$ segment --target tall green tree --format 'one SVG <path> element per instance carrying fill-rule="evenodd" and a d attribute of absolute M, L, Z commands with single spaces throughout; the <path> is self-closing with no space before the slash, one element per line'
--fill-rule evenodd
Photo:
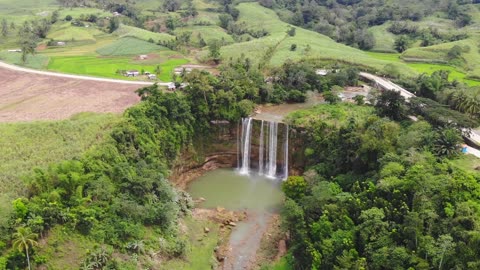
<path fill-rule="evenodd" d="M 219 63 L 221 59 L 221 52 L 220 54 L 221 42 L 218 40 L 215 40 L 211 41 L 208 47 L 209 49 L 209 56 L 215 63 Z"/>
<path fill-rule="evenodd" d="M 35 50 L 37 45 L 36 42 L 36 38 L 35 36 L 30 34 L 31 35 L 26 35 L 22 37 L 21 36 L 20 43 L 21 55 L 21 59 L 23 63 L 26 63 L 28 55 L 30 54 L 33 55 L 35 54 Z"/>
<path fill-rule="evenodd" d="M 23 227 L 19 227 L 18 229 L 17 227 L 17 232 L 13 234 L 13 247 L 19 251 L 19 252 L 23 252 L 25 251 L 27 257 L 28 269 L 31 270 L 31 268 L 29 250 L 38 244 L 35 240 L 37 239 L 38 235 L 34 233 L 32 233 L 30 228 Z"/>
<path fill-rule="evenodd" d="M 406 116 L 406 108 L 405 99 L 400 92 L 392 90 L 388 90 L 383 92 L 378 98 L 375 107 L 378 115 L 389 118 L 396 121 L 403 120 Z"/>
<path fill-rule="evenodd" d="M 1 33 L 3 37 L 6 37 L 8 34 L 9 33 L 8 24 L 7 20 L 4 18 L 3 20 L 2 18 L 1 27 Z"/>

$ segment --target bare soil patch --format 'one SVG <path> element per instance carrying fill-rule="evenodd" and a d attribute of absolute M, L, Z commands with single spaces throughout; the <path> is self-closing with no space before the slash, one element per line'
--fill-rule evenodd
<path fill-rule="evenodd" d="M 37 120 L 54 120 L 65 119 L 80 112 L 121 113 L 127 108 L 137 103 L 140 99 L 134 91 L 143 86 L 106 82 L 92 81 L 76 79 L 56 77 L 36 74 L 29 74 L 18 71 L 0 68 L 0 122 L 30 121 Z"/>

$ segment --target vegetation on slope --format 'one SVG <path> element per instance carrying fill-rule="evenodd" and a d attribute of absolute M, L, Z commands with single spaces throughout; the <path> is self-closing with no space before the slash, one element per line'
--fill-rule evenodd
<path fill-rule="evenodd" d="M 451 164 L 449 158 L 453 158 L 458 151 L 461 138 L 458 132 L 446 126 L 433 126 L 425 122 L 399 123 L 371 114 L 359 121 L 353 117 L 339 126 L 321 120 L 337 111 L 345 111 L 343 105 L 329 110 L 323 110 L 324 117 L 317 117 L 318 108 L 292 116 L 292 123 L 304 122 L 303 118 L 308 117 L 308 125 L 300 127 L 305 131 L 305 154 L 307 158 L 307 170 L 303 176 L 292 176 L 284 183 L 283 188 L 288 198 L 282 213 L 284 224 L 291 234 L 289 263 L 296 269 L 448 269 L 459 266 L 463 269 L 476 268 L 480 265 L 478 258 L 479 213 L 480 195 L 479 174 L 463 170 Z"/>

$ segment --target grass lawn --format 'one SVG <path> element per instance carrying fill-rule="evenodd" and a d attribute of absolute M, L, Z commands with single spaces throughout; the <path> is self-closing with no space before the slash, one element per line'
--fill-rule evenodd
<path fill-rule="evenodd" d="M 462 154 L 461 156 L 456 159 L 450 161 L 453 165 L 458 167 L 467 171 L 473 171 L 479 174 L 480 174 L 480 171 L 475 169 L 480 167 L 480 158 L 478 158 L 472 155 L 467 154 L 467 155 Z"/>
<path fill-rule="evenodd" d="M 262 270 L 293 270 L 293 269 L 287 262 L 286 258 L 284 257 L 277 262 L 269 266 L 265 266 L 260 269 Z"/>
<path fill-rule="evenodd" d="M 365 121 L 368 117 L 374 113 L 374 108 L 370 106 L 359 106 L 347 103 L 334 104 L 336 105 L 324 104 L 320 104 L 308 109 L 295 111 L 287 116 L 287 121 L 295 126 L 305 127 L 310 125 L 310 123 L 320 121 L 338 126 L 342 126 L 348 123 L 349 119 L 355 118 L 359 123 Z"/>
<path fill-rule="evenodd" d="M 59 121 L 45 121 L 22 123 L 4 123 L 0 124 L 0 149 L 1 153 L 0 158 L 0 194 L 8 194 L 15 195 L 23 188 L 21 177 L 32 172 L 33 168 L 38 166 L 43 167 L 55 162 L 80 156 L 86 150 L 95 144 L 102 140 L 103 136 L 109 132 L 110 127 L 119 120 L 118 116 L 110 114 L 102 114 L 82 113 L 67 120 Z"/>
<path fill-rule="evenodd" d="M 162 46 L 132 37 L 124 37 L 126 38 L 121 38 L 112 43 L 105 46 L 95 51 L 99 54 L 103 56 L 117 56 L 132 55 L 147 54 L 156 51 L 161 51 L 170 50 Z"/>
<path fill-rule="evenodd" d="M 140 64 L 137 62 L 133 62 L 131 58 L 127 57 L 117 57 L 113 58 L 89 56 L 70 56 L 68 57 L 52 57 L 49 63 L 48 68 L 49 70 L 72 74 L 77 74 L 122 79 L 127 78 L 116 73 L 119 70 L 141 70 L 153 72 L 157 64 Z M 177 66 L 188 63 L 188 60 L 184 59 L 169 59 L 158 64 L 162 70 L 159 79 L 163 81 L 170 81 L 173 70 Z"/>
<path fill-rule="evenodd" d="M 183 260 L 175 259 L 163 262 L 159 269 L 164 270 L 169 270 L 173 269 L 178 270 L 194 270 L 213 269 L 212 266 L 215 262 L 214 257 L 214 249 L 219 243 L 219 230 L 218 225 L 208 220 L 196 220 L 191 217 L 184 218 L 184 223 L 188 231 L 183 235 L 188 238 L 189 246 L 187 250 L 186 259 Z M 210 232 L 207 234 L 204 233 L 204 227 L 210 228 Z"/>

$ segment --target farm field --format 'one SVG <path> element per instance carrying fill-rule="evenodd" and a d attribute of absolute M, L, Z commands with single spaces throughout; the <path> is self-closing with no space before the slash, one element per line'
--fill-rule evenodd
<path fill-rule="evenodd" d="M 153 72 L 157 66 L 153 64 L 144 64 L 139 61 L 134 61 L 129 57 L 118 57 L 110 58 L 106 57 L 84 56 L 70 56 L 66 57 L 52 57 L 49 63 L 48 68 L 49 70 L 72 74 L 87 75 L 120 79 L 124 79 L 126 77 L 117 73 L 118 70 L 136 70 L 141 71 L 141 70 Z M 185 59 L 167 59 L 167 60 L 158 65 L 161 67 L 161 72 L 158 78 L 163 81 L 168 81 L 171 79 L 172 71 L 179 65 L 185 64 L 189 61 Z"/>
<path fill-rule="evenodd" d="M 133 37 L 147 41 L 151 38 L 154 42 L 163 41 L 168 41 L 174 39 L 175 37 L 171 35 L 164 33 L 155 33 L 150 31 L 135 27 L 124 25 L 123 24 L 113 33 L 116 35 L 120 37 Z"/>
<path fill-rule="evenodd" d="M 120 113 L 140 100 L 134 91 L 142 86 L 136 85 L 124 84 L 79 80 L 31 74 L 26 74 L 15 71 L 4 69 L 0 69 L 0 107 L 0 122 L 30 121 L 37 120 L 50 120 L 65 119 L 79 112 L 105 112 Z"/>
<path fill-rule="evenodd" d="M 103 34 L 101 31 L 92 27 L 88 28 L 84 27 L 80 27 L 72 26 L 69 22 L 61 25 L 57 26 L 48 34 L 47 39 L 53 39 L 57 41 L 64 41 L 68 42 L 73 41 L 94 41 L 96 40 L 95 36 Z"/>
<path fill-rule="evenodd" d="M 126 38 L 121 38 L 110 44 L 100 48 L 96 52 L 103 56 L 121 56 L 130 55 L 147 54 L 156 51 L 168 51 L 169 49 L 164 47 L 135 38 L 131 37 L 124 37 Z"/>
<path fill-rule="evenodd" d="M 450 72 L 449 78 L 452 80 L 457 80 L 466 83 L 467 85 L 474 86 L 480 85 L 480 81 L 472 80 L 468 78 L 468 74 L 463 72 L 456 67 L 444 64 L 425 63 L 417 62 L 406 62 L 401 59 L 402 54 L 396 53 L 388 53 L 366 52 L 371 56 L 378 59 L 393 62 L 402 63 L 406 65 L 420 74 L 423 73 L 431 74 L 436 71 L 442 70 L 446 70 Z"/>

